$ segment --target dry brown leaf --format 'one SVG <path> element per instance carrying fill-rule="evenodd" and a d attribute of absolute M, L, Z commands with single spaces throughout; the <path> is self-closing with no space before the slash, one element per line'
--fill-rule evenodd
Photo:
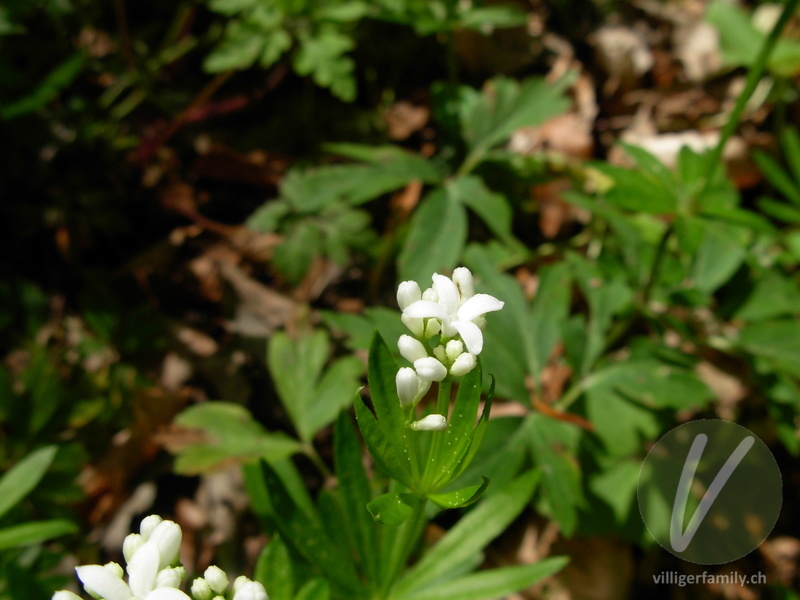
<path fill-rule="evenodd" d="M 226 324 L 227 330 L 253 337 L 268 337 L 277 329 L 284 326 L 294 316 L 298 306 L 296 302 L 252 278 L 240 268 L 234 264 L 225 262 L 219 264 L 219 271 L 222 276 L 233 288 L 239 299 L 235 318 Z"/>
<path fill-rule="evenodd" d="M 387 124 L 389 138 L 396 141 L 402 141 L 407 139 L 413 134 L 423 129 L 427 124 L 430 118 L 430 108 L 426 106 L 412 104 L 411 102 L 405 101 L 398 101 L 391 105 L 386 111 L 384 116 Z"/>

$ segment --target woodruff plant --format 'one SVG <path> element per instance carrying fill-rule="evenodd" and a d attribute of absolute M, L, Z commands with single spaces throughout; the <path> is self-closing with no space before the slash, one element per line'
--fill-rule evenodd
<path fill-rule="evenodd" d="M 439 510 L 465 507 L 479 500 L 489 484 L 488 478 L 460 477 L 475 456 L 487 427 L 494 386 L 493 381 L 479 418 L 483 381 L 480 360 L 487 314 L 502 309 L 505 303 L 490 295 L 477 293 L 471 272 L 461 266 L 449 277 L 434 273 L 431 287 L 423 291 L 415 281 L 401 282 L 396 295 L 408 333 L 396 340 L 401 357 L 409 362 L 401 366 L 380 334 L 373 335 L 368 362 L 369 403 L 357 392 L 354 404 L 357 422 L 375 466 L 371 473 L 364 466 L 361 442 L 348 411 L 340 412 L 334 428 L 333 463 L 337 486 L 325 486 L 313 500 L 296 464 L 282 455 L 244 464 L 245 482 L 253 508 L 271 539 L 258 561 L 252 581 L 240 577 L 230 590 L 226 576 L 213 566 L 185 592 L 177 589 L 185 573 L 178 561 L 180 527 L 152 516 L 142 523 L 141 533 L 129 536 L 124 547 L 128 576 L 126 583 L 122 568 L 115 564 L 78 567 L 78 575 L 89 593 L 104 600 L 267 600 L 264 584 L 272 600 L 490 600 L 511 594 L 562 568 L 566 560 L 554 557 L 531 565 L 520 565 L 472 572 L 483 563 L 482 550 L 511 524 L 529 503 L 540 475 L 532 470 L 496 490 L 468 511 L 433 547 L 422 547 L 421 540 L 426 524 Z M 312 402 L 302 404 L 296 387 L 284 385 L 283 403 L 297 402 L 288 412 L 301 422 L 310 413 L 328 410 Z M 309 388 L 329 397 L 321 381 L 349 387 L 348 380 L 323 377 Z M 332 473 L 311 448 L 312 461 L 327 479 Z M 305 428 L 309 432 L 296 447 L 310 448 L 315 428 Z M 78 600 L 72 592 L 58 592 L 53 600 Z M 436 391 L 436 402 L 424 400 L 433 387 Z M 291 363 L 278 361 L 289 373 Z M 322 370 L 324 356 L 314 363 Z M 262 436 L 264 445 L 276 440 Z"/>

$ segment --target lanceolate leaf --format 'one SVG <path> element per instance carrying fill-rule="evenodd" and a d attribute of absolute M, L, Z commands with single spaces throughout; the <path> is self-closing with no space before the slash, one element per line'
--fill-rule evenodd
<path fill-rule="evenodd" d="M 454 580 L 434 584 L 423 590 L 418 590 L 402 596 L 400 600 L 492 600 L 503 597 L 526 588 L 562 569 L 570 560 L 566 557 L 556 557 L 543 560 L 531 565 L 521 565 L 478 572 Z"/>
<path fill-rule="evenodd" d="M 3 475 L 0 481 L 0 518 L 29 494 L 41 480 L 51 464 L 57 451 L 57 446 L 50 445 L 39 449 L 29 454 Z"/>
<path fill-rule="evenodd" d="M 513 481 L 505 490 L 487 498 L 465 516 L 411 568 L 397 586 L 397 593 L 404 596 L 413 590 L 424 590 L 433 582 L 445 577 L 478 553 L 494 538 L 498 535 L 515 519 L 530 500 L 539 477 L 539 472 L 531 471 Z"/>

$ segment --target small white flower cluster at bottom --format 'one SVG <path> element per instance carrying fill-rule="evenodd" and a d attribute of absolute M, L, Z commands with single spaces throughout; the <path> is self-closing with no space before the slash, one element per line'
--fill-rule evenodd
<path fill-rule="evenodd" d="M 185 568 L 179 564 L 179 550 L 182 537 L 180 526 L 157 515 L 150 515 L 141 522 L 139 534 L 130 534 L 124 539 L 123 554 L 127 564 L 128 583 L 123 580 L 123 568 L 113 561 L 104 565 L 86 565 L 77 567 L 76 571 L 87 593 L 100 600 L 270 600 L 262 584 L 241 576 L 234 581 L 232 588 L 228 590 L 229 579 L 220 567 L 212 566 L 206 570 L 203 577 L 195 579 L 191 587 L 191 597 L 178 588 L 186 574 Z M 57 591 L 51 600 L 82 600 L 79 596 L 69 591 Z"/>

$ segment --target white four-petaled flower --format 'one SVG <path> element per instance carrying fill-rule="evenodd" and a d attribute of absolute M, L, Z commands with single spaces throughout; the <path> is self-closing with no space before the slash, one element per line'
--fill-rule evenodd
<path fill-rule="evenodd" d="M 433 274 L 432 294 L 422 294 L 418 300 L 414 282 L 404 282 L 398 289 L 398 301 L 401 297 L 401 289 L 403 290 L 401 306 L 405 323 L 412 322 L 418 331 L 411 330 L 416 336 L 419 329 L 419 323 L 425 323 L 426 319 L 434 319 L 443 337 L 448 338 L 460 336 L 469 353 L 477 356 L 483 349 L 483 335 L 479 323 L 484 314 L 503 309 L 504 303 L 491 295 L 474 293 L 474 281 L 468 269 L 461 267 L 455 270 L 452 279 L 439 274 Z"/>

